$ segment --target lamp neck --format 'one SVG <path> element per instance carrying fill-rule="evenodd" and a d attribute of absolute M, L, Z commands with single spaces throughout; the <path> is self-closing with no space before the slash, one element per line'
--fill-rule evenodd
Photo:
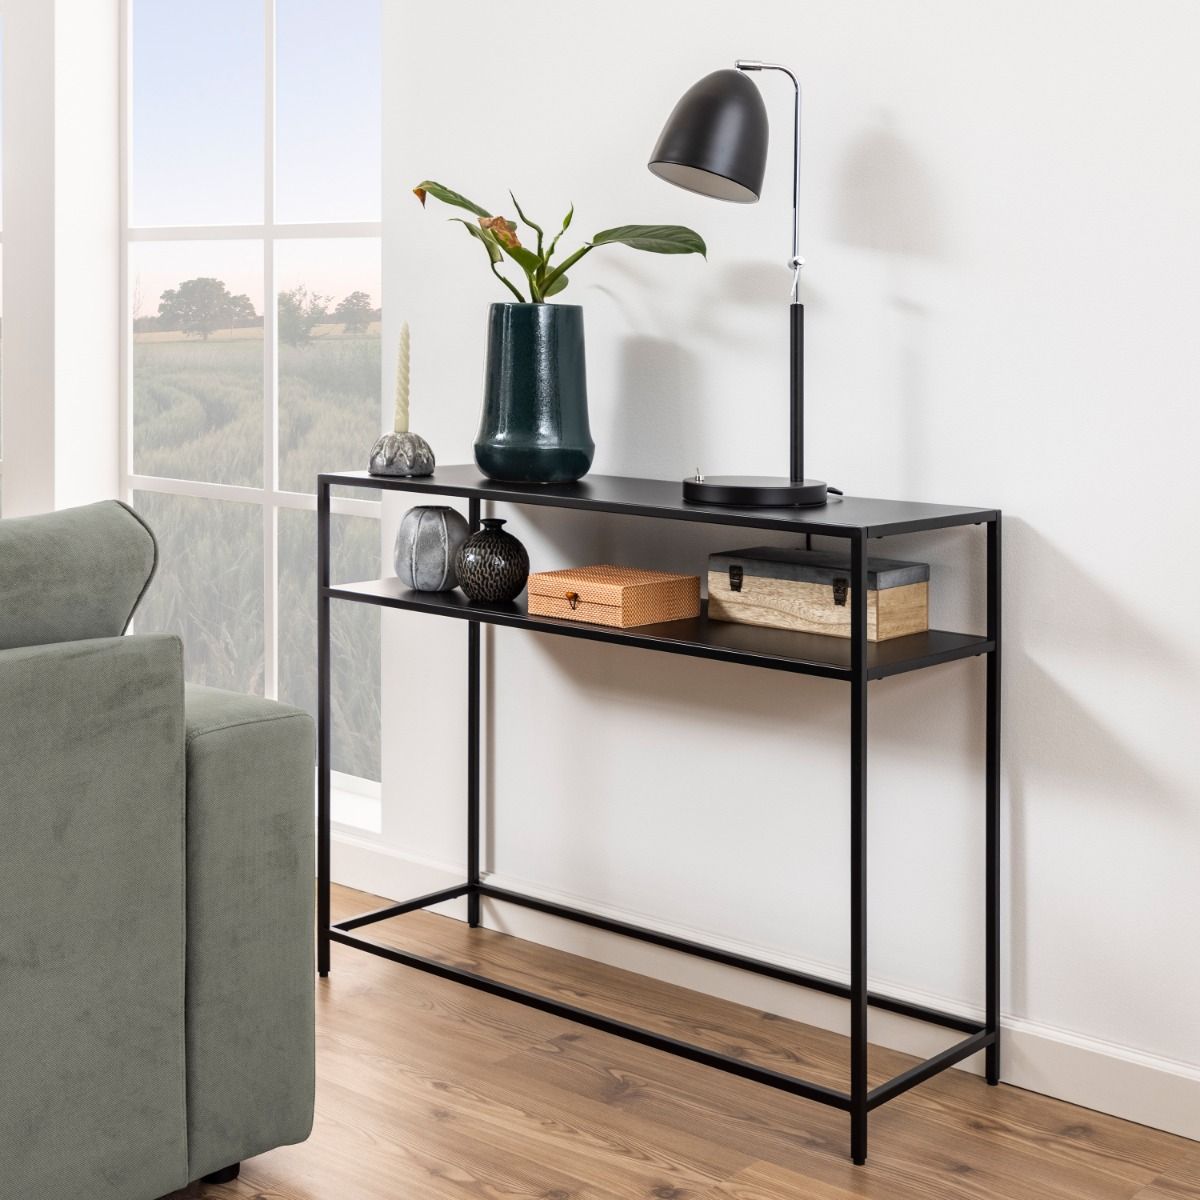
<path fill-rule="evenodd" d="M 792 70 L 784 65 L 753 60 L 735 60 L 735 68 L 744 72 L 769 70 L 781 72 L 789 78 L 794 88 L 794 140 L 791 255 L 789 265 L 793 272 L 791 299 L 793 303 L 800 303 L 800 275 L 804 263 L 799 251 L 799 211 L 801 156 L 801 108 L 802 92 L 798 78 Z"/>

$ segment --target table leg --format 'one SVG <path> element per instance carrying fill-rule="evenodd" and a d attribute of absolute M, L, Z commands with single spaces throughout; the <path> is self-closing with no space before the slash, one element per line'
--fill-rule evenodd
<path fill-rule="evenodd" d="M 317 867 L 317 953 L 319 976 L 328 977 L 330 967 L 331 879 L 331 819 L 330 796 L 331 772 L 330 745 L 331 706 L 330 701 L 330 601 L 325 589 L 330 585 L 330 485 L 322 480 L 318 482 L 317 511 L 317 574 L 318 586 L 317 609 L 318 672 L 317 765 L 317 822 L 318 844 Z"/>
<path fill-rule="evenodd" d="M 480 683 L 480 656 L 481 629 L 479 621 L 468 621 L 468 701 L 467 794 L 467 879 L 471 889 L 468 893 L 468 924 L 472 929 L 480 926 L 480 897 L 477 889 L 480 882 L 480 726 L 481 722 Z M 480 526 L 480 502 L 473 498 L 469 503 L 469 522 L 472 533 Z"/>
<path fill-rule="evenodd" d="M 1001 820 L 1000 805 L 1001 682 L 1001 521 L 998 514 L 987 526 L 987 635 L 995 647 L 987 656 L 986 706 L 986 1025 L 996 1038 L 986 1051 L 985 1071 L 988 1084 L 997 1085 L 1000 1079 L 1001 1051 L 1000 1015 L 1000 910 Z"/>
<path fill-rule="evenodd" d="M 866 665 L 867 643 L 867 550 L 865 537 L 860 534 L 851 538 L 851 741 L 851 848 L 850 881 L 851 954 L 850 969 L 851 1007 L 851 1150 L 853 1162 L 860 1165 L 866 1162 L 868 1135 L 867 1093 L 868 1089 L 867 860 L 867 722 L 868 711 Z"/>

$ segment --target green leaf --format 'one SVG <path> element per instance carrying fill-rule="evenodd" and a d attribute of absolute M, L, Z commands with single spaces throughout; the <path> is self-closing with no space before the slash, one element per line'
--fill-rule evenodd
<path fill-rule="evenodd" d="M 412 190 L 424 207 L 426 194 L 444 203 L 470 211 L 480 217 L 491 217 L 489 212 L 460 194 L 436 182 L 426 180 L 419 184 Z"/>
<path fill-rule="evenodd" d="M 545 261 L 548 263 L 554 252 L 560 238 L 566 231 L 570 225 L 574 214 L 574 208 L 573 203 L 563 220 L 561 228 L 551 242 L 545 256 Z"/>
<path fill-rule="evenodd" d="M 451 218 L 449 220 L 462 224 L 472 236 L 484 244 L 490 260 L 493 265 L 502 261 L 503 255 L 498 242 L 491 234 L 480 229 L 477 225 L 462 218 Z"/>
<path fill-rule="evenodd" d="M 538 253 L 540 257 L 543 238 L 543 229 L 536 223 L 529 218 L 523 211 L 513 192 L 510 190 L 510 197 L 519 216 L 522 221 L 537 234 L 538 244 Z"/>
<path fill-rule="evenodd" d="M 541 267 L 541 260 L 539 256 L 525 247 L 519 245 L 510 245 L 506 242 L 501 241 L 500 245 L 504 252 L 520 265 L 527 274 L 534 274 Z"/>
<path fill-rule="evenodd" d="M 593 237 L 592 245 L 613 244 L 622 244 L 638 250 L 663 254 L 698 253 L 706 257 L 706 246 L 700 235 L 687 227 L 676 225 L 626 225 L 603 231 Z"/>
<path fill-rule="evenodd" d="M 548 299 L 564 290 L 567 286 L 569 281 L 567 275 L 562 274 L 557 276 L 554 280 L 543 292 L 543 299 Z"/>
<path fill-rule="evenodd" d="M 549 271 L 542 281 L 542 293 L 544 297 L 554 293 L 556 283 L 581 259 L 595 247 L 590 243 L 586 243 L 570 255 L 560 264 Z"/>

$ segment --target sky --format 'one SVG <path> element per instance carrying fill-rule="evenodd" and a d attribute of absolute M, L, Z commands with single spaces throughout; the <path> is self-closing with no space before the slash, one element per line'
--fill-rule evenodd
<path fill-rule="evenodd" d="M 159 298 L 164 290 L 177 287 L 180 281 L 202 276 L 221 278 L 233 294 L 246 294 L 259 314 L 263 313 L 264 265 L 262 240 L 201 240 L 182 242 L 132 242 L 129 249 L 133 316 L 157 316 Z M 372 297 L 373 306 L 379 306 L 381 291 L 381 246 L 378 238 L 278 240 L 275 245 L 276 292 L 301 286 L 332 299 L 334 305 L 351 292 L 361 289 Z"/>
<path fill-rule="evenodd" d="M 265 29 L 263 0 L 133 0 L 132 138 L 130 218 L 132 226 L 258 224 L 265 218 Z M 380 0 L 276 0 L 276 222 L 375 221 L 380 220 L 381 96 Z M 154 314 L 161 291 L 199 273 L 224 279 L 231 291 L 248 294 L 262 312 L 262 243 L 139 243 L 132 248 L 135 275 L 140 275 L 142 315 Z M 300 283 L 337 299 L 353 290 L 365 290 L 379 303 L 378 241 L 337 242 L 344 254 L 325 244 L 278 243 L 279 287 Z"/>

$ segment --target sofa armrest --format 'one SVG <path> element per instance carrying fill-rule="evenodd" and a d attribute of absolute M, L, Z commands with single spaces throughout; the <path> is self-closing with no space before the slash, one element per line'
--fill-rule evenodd
<path fill-rule="evenodd" d="M 314 1095 L 315 734 L 310 715 L 286 705 L 190 684 L 186 693 L 187 823 L 187 1027 L 189 1178 L 194 1179 L 277 1146 L 304 1140 L 311 1129 Z"/>
<path fill-rule="evenodd" d="M 186 1183 L 186 1124 L 184 1082 L 184 759 L 182 650 L 173 635 L 101 638 L 0 651 L 0 1163 L 0 1194 L 33 1197 L 87 1196 L 92 1200 L 149 1200 Z"/>

